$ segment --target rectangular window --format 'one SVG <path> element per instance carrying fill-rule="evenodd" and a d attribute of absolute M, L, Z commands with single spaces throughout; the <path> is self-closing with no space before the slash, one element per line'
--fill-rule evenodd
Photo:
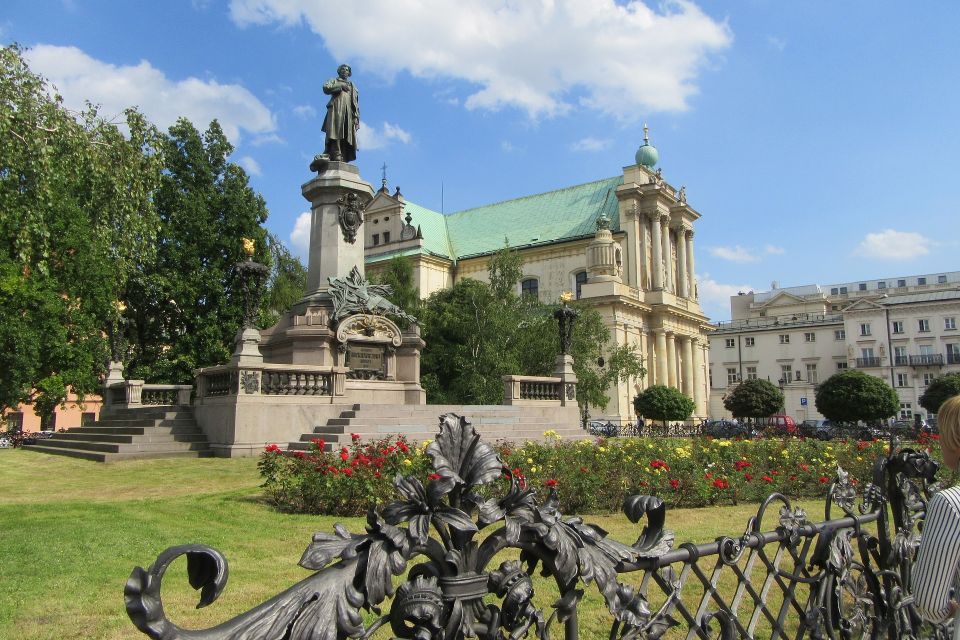
<path fill-rule="evenodd" d="M 926 387 L 930 385 L 936 377 L 936 375 L 932 373 L 923 373 L 923 386 Z"/>
<path fill-rule="evenodd" d="M 10 412 L 5 416 L 6 424 L 6 430 L 16 432 L 22 431 L 23 425 L 23 412 Z"/>
<path fill-rule="evenodd" d="M 900 334 L 904 333 L 904 323 L 901 321 L 892 321 L 892 333 L 896 334 Z"/>
<path fill-rule="evenodd" d="M 887 288 L 887 283 L 884 281 L 879 281 L 877 284 L 877 288 L 882 290 Z"/>
<path fill-rule="evenodd" d="M 943 284 L 947 282 L 947 277 L 944 275 L 939 275 L 938 278 L 938 282 L 939 284 Z"/>
<path fill-rule="evenodd" d="M 757 366 L 747 366 L 746 369 L 747 380 L 754 380 L 758 378 L 757 370 Z"/>
<path fill-rule="evenodd" d="M 779 340 L 780 344 L 789 344 L 790 340 L 790 338 L 789 334 L 780 334 L 779 336 Z"/>
<path fill-rule="evenodd" d="M 528 296 L 534 298 L 538 298 L 538 280 L 534 278 L 529 278 L 521 282 L 521 296 Z"/>
<path fill-rule="evenodd" d="M 919 352 L 921 356 L 934 356 L 934 349 L 933 345 L 919 345 Z"/>
<path fill-rule="evenodd" d="M 894 348 L 894 364 L 899 366 L 908 364 L 908 360 L 907 351 L 906 347 L 898 346 Z"/>
<path fill-rule="evenodd" d="M 865 348 L 861 348 L 861 357 L 865 360 L 874 358 L 874 351 L 872 347 L 867 347 Z"/>
<path fill-rule="evenodd" d="M 576 299 L 581 299 L 581 289 L 582 285 L 586 283 L 587 279 L 587 271 L 579 271 L 575 276 Z"/>
<path fill-rule="evenodd" d="M 897 286 L 900 287 L 906 287 L 906 280 L 904 279 L 899 279 L 897 282 Z"/>
<path fill-rule="evenodd" d="M 374 233 L 372 237 L 374 247 L 375 246 L 379 245 L 380 241 L 380 237 L 378 233 Z"/>
<path fill-rule="evenodd" d="M 734 348 L 735 346 L 735 339 L 731 338 L 727 338 L 726 340 L 725 338 L 725 348 Z"/>
<path fill-rule="evenodd" d="M 816 334 L 813 332 L 806 332 L 804 335 L 805 339 L 805 342 L 811 343 L 816 341 Z"/>
<path fill-rule="evenodd" d="M 840 371 L 847 370 L 848 368 L 848 362 L 844 362 L 840 361 L 842 362 L 837 362 L 837 369 Z"/>
<path fill-rule="evenodd" d="M 97 416 L 95 412 L 82 412 L 81 415 L 81 426 L 92 425 L 96 422 L 96 418 Z"/>
<path fill-rule="evenodd" d="M 838 311 L 840 308 L 840 306 L 838 305 L 831 305 L 831 310 L 834 311 Z"/>
<path fill-rule="evenodd" d="M 960 345 L 952 343 L 945 344 L 947 355 L 947 364 L 960 364 Z"/>
<path fill-rule="evenodd" d="M 909 378 L 908 374 L 902 373 L 898 373 L 896 376 L 896 387 L 909 387 Z"/>
<path fill-rule="evenodd" d="M 837 295 L 839 294 L 839 290 L 837 287 L 833 287 L 832 289 L 831 287 L 831 295 Z"/>
<path fill-rule="evenodd" d="M 945 317 L 944 320 L 944 330 L 956 330 L 956 321 L 955 317 Z"/>
<path fill-rule="evenodd" d="M 734 385 L 738 382 L 737 368 L 727 368 L 727 379 L 728 385 Z"/>
<path fill-rule="evenodd" d="M 753 337 L 745 337 L 744 342 L 745 346 L 750 347 L 756 346 L 755 345 L 755 338 Z"/>
<path fill-rule="evenodd" d="M 860 283 L 858 286 L 858 290 L 861 291 L 866 291 L 867 289 L 867 285 L 864 283 Z"/>
<path fill-rule="evenodd" d="M 927 284 L 926 279 L 925 277 L 918 277 L 917 282 L 918 285 L 925 285 Z"/>
<path fill-rule="evenodd" d="M 860 336 L 871 336 L 871 327 L 870 323 L 860 323 Z"/>
<path fill-rule="evenodd" d="M 900 403 L 900 418 L 906 420 L 912 419 L 912 403 Z"/>
<path fill-rule="evenodd" d="M 818 379 L 817 364 L 813 363 L 806 363 L 806 372 L 807 382 L 815 384 L 818 383 Z"/>
<path fill-rule="evenodd" d="M 792 379 L 792 364 L 781 364 L 781 380 L 784 382 L 790 382 Z"/>
<path fill-rule="evenodd" d="M 839 293 L 842 295 L 846 295 L 848 292 L 848 288 L 846 287 L 840 287 L 839 289 Z"/>
<path fill-rule="evenodd" d="M 844 341 L 845 339 L 845 329 L 837 329 L 839 330 L 835 330 L 835 340 L 840 341 Z"/>
<path fill-rule="evenodd" d="M 918 331 L 922 333 L 929 332 L 930 330 L 930 324 L 928 319 L 918 319 Z"/>
<path fill-rule="evenodd" d="M 383 243 L 385 244 L 390 242 L 390 232 L 383 232 Z"/>

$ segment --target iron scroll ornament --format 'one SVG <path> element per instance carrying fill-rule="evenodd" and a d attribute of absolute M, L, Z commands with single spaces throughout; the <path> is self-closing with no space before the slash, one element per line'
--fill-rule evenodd
<path fill-rule="evenodd" d="M 628 498 L 623 509 L 634 524 L 646 515 L 648 524 L 632 547 L 607 538 L 605 531 L 576 517 L 566 518 L 557 510 L 558 498 L 553 488 L 542 506 L 534 492 L 509 470 L 463 417 L 451 413 L 441 417 L 439 436 L 427 449 L 438 477 L 424 485 L 414 476 L 396 476 L 395 485 L 399 500 L 368 512 L 365 534 L 352 534 L 338 523 L 333 534 L 315 533 L 299 564 L 317 572 L 263 604 L 219 626 L 204 630 L 183 630 L 166 617 L 160 596 L 163 575 L 174 558 L 186 555 L 190 584 L 201 591 L 199 608 L 214 602 L 227 585 L 227 560 L 215 549 L 197 544 L 166 549 L 149 569 L 135 567 L 124 589 L 127 613 L 137 628 L 155 640 L 191 639 L 244 640 L 281 638 L 285 640 L 328 640 L 369 637 L 387 623 L 397 638 L 420 640 L 472 637 L 490 640 L 533 636 L 546 640 L 554 624 L 576 623 L 576 607 L 584 592 L 579 586 L 592 583 L 600 590 L 623 638 L 657 638 L 675 622 L 661 610 L 653 614 L 640 594 L 617 580 L 617 565 L 641 562 L 670 550 L 674 535 L 663 529 L 665 506 L 659 498 L 638 495 Z M 535 607 L 531 574 L 537 566 L 556 579 L 561 596 L 547 613 Z M 510 482 L 503 496 L 484 499 L 474 490 L 504 477 Z M 386 614 L 378 606 L 394 593 L 393 582 L 417 556 L 425 560 L 411 567 Z M 509 547 L 520 549 L 520 562 L 506 561 L 490 572 L 486 568 L 500 551 Z M 363 608 L 379 616 L 370 626 L 363 625 Z M 478 532 L 495 524 L 500 527 L 480 541 Z M 497 605 L 484 602 L 489 593 L 501 599 Z"/>

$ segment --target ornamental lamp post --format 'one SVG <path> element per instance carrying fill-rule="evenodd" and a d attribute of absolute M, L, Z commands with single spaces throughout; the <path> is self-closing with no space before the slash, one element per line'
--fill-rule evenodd
<path fill-rule="evenodd" d="M 242 238 L 244 252 L 248 258 L 235 264 L 234 267 L 240 291 L 243 296 L 244 310 L 242 327 L 236 339 L 236 347 L 231 361 L 235 364 L 241 363 L 262 363 L 263 358 L 258 346 L 261 338 L 259 331 L 256 326 L 256 319 L 259 312 L 259 306 L 263 291 L 263 286 L 269 271 L 268 267 L 253 260 L 255 248 L 254 240 L 247 238 Z"/>
<path fill-rule="evenodd" d="M 574 321 L 579 317 L 580 311 L 576 309 L 569 307 L 567 303 L 573 298 L 571 292 L 564 292 L 560 297 L 562 306 L 554 312 L 553 316 L 559 324 L 560 349 L 562 357 L 569 354 L 572 337 Z"/>

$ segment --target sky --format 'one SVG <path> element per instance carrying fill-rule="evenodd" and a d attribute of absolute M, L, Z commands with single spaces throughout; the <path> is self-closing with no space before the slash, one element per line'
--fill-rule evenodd
<path fill-rule="evenodd" d="M 960 147 L 960 3 L 950 0 L 906 4 L 871 0 L 771 0 L 630 2 L 609 0 L 170 0 L 162 2 L 119 2 L 108 0 L 6 0 L 0 7 L 0 42 L 21 44 L 33 71 L 51 80 L 71 108 L 92 101 L 110 118 L 135 105 L 163 129 L 184 115 L 202 129 L 216 117 L 236 149 L 231 159 L 244 167 L 270 210 L 267 227 L 305 260 L 309 221 L 299 185 L 310 179 L 309 162 L 323 147 L 324 83 L 342 62 L 350 63 L 360 98 L 361 126 L 357 165 L 363 177 L 378 189 L 384 170 L 391 190 L 399 186 L 407 200 L 447 213 L 614 176 L 631 164 L 647 123 L 667 182 L 685 186 L 689 202 L 703 217 L 696 223 L 695 256 L 701 303 L 713 321 L 730 319 L 729 296 L 741 291 L 834 283 L 960 270 L 956 218 L 960 201 L 957 152 Z"/>

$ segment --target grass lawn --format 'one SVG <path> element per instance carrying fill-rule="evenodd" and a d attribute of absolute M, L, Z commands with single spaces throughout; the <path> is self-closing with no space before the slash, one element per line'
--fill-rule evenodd
<path fill-rule="evenodd" d="M 335 521 L 342 521 L 351 531 L 362 532 L 364 520 L 280 514 L 259 501 L 259 479 L 255 459 L 177 459 L 121 462 L 104 464 L 17 450 L 0 450 L 0 638 L 27 640 L 81 638 L 121 639 L 141 637 L 125 615 L 122 588 L 134 565 L 149 566 L 159 552 L 169 546 L 197 542 L 218 548 L 230 562 L 230 580 L 219 601 L 203 610 L 194 609 L 197 597 L 187 584 L 184 559 L 168 572 L 162 595 L 170 619 L 187 628 L 210 627 L 251 608 L 309 575 L 296 564 L 315 531 L 331 531 Z M 677 543 L 710 541 L 721 535 L 740 535 L 758 505 L 669 511 L 666 525 L 675 531 Z M 611 619 L 592 585 L 589 598 L 581 607 L 581 638 L 606 637 Z M 617 539 L 632 544 L 641 529 L 621 515 L 597 515 L 586 519 L 607 529 Z M 547 581 L 537 579 L 538 602 L 547 608 L 553 600 Z M 811 520 L 823 517 L 820 501 L 802 501 Z M 775 509 L 764 526 L 767 531 L 775 526 Z M 386 628 L 376 638 L 387 638 Z"/>

